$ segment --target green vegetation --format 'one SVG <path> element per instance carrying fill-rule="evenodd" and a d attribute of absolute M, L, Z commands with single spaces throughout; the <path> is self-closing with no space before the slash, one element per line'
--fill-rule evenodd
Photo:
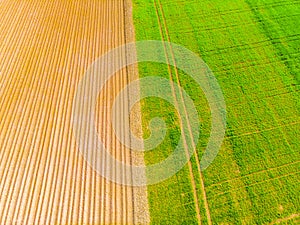
<path fill-rule="evenodd" d="M 207 63 L 214 73 L 223 91 L 227 106 L 227 131 L 225 140 L 218 156 L 210 167 L 202 173 L 210 216 L 212 224 L 264 224 L 278 222 L 293 224 L 299 223 L 300 203 L 299 171 L 300 161 L 300 51 L 300 1 L 264 0 L 217 0 L 213 1 L 185 0 L 134 0 L 134 21 L 137 40 L 165 40 L 180 44 L 195 52 Z M 193 171 L 192 175 L 187 166 L 171 178 L 159 184 L 148 187 L 151 218 L 152 224 L 198 224 L 191 175 L 195 180 L 202 224 L 206 224 L 210 222 L 204 200 L 195 155 L 191 160 Z M 168 126 L 167 136 L 163 143 L 145 156 L 146 164 L 152 164 L 168 156 L 176 146 L 180 133 L 179 119 L 174 108 L 169 104 L 157 98 L 148 98 L 142 104 L 144 134 L 149 135 L 147 126 L 150 119 L 158 116 L 164 118 Z M 190 77 L 179 71 L 180 84 L 193 99 L 199 113 L 201 138 L 197 146 L 197 152 L 200 158 L 206 146 L 210 130 L 210 117 L 209 108 L 203 93 Z M 171 68 L 171 77 L 166 65 L 151 63 L 139 63 L 140 76 L 160 76 L 175 79 L 175 69 Z"/>

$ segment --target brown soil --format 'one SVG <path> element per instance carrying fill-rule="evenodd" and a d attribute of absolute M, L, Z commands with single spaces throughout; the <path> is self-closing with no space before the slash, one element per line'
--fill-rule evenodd
<path fill-rule="evenodd" d="M 149 224 L 149 217 L 146 188 L 135 188 L 114 184 L 99 176 L 84 160 L 78 150 L 72 132 L 71 120 L 73 99 L 78 83 L 91 63 L 108 50 L 130 41 L 134 40 L 130 1 L 94 0 L 71 1 L 65 0 L 45 1 L 1 0 L 0 6 L 0 146 L 0 224 Z M 115 157 L 128 163 L 135 161 L 143 164 L 143 157 L 134 155 L 117 142 L 113 135 L 110 125 L 110 107 L 117 92 L 131 80 L 137 78 L 137 70 L 135 66 L 121 71 L 107 84 L 105 91 L 98 98 L 97 128 L 106 145 L 110 147 Z M 140 109 L 136 107 L 135 116 L 131 121 L 137 133 L 141 133 L 140 124 Z"/>

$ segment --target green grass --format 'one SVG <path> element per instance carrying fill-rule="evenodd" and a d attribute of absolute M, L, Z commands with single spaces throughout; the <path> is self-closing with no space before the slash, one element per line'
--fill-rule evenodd
<path fill-rule="evenodd" d="M 160 40 L 169 38 L 173 42 L 184 46 L 201 56 L 213 71 L 223 91 L 227 107 L 227 133 L 222 147 L 217 157 L 210 167 L 203 172 L 206 195 L 213 224 L 265 224 L 300 213 L 299 184 L 300 150 L 300 56 L 299 52 L 300 40 L 300 1 L 279 1 L 263 0 L 257 1 L 227 0 L 205 1 L 193 0 L 160 0 L 164 14 L 158 8 L 158 15 L 161 21 L 165 18 L 168 30 L 168 37 L 164 28 L 162 36 L 153 0 L 134 0 L 134 21 L 137 40 Z M 161 183 L 148 187 L 151 219 L 152 224 L 197 224 L 197 220 L 189 170 L 187 166 L 171 178 Z M 168 126 L 167 137 L 159 147 L 145 155 L 146 164 L 154 163 L 168 156 L 176 146 L 180 133 L 178 118 L 174 108 L 169 104 L 157 98 L 149 98 L 142 102 L 144 136 L 150 135 L 147 126 L 150 119 L 157 116 L 164 118 Z M 201 139 L 196 147 L 200 158 L 205 148 L 210 129 L 210 117 L 209 108 L 203 93 L 189 76 L 180 72 L 181 85 L 193 99 L 199 113 Z M 151 63 L 139 63 L 140 77 L 156 75 L 169 78 L 167 65 Z M 207 218 L 194 156 L 191 160 L 196 181 L 202 222 L 207 225 Z M 293 219 L 285 223 L 295 224 L 297 220 Z"/>

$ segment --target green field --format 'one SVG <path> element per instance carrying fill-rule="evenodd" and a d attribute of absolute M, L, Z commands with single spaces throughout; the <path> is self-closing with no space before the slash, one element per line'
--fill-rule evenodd
<path fill-rule="evenodd" d="M 205 149 L 210 132 L 210 116 L 209 107 L 202 91 L 190 77 L 182 72 L 159 63 L 139 63 L 139 72 L 141 77 L 152 76 L 160 76 L 171 79 L 180 84 L 191 97 L 196 105 L 199 115 L 201 137 L 197 146 L 197 154 L 191 158 L 192 173 L 187 165 L 173 177 L 161 183 L 148 187 L 151 220 L 152 224 L 226 224 L 300 224 L 300 170 L 300 7 L 300 1 L 259 0 L 217 0 L 213 1 L 203 0 L 134 0 L 133 6 L 136 40 L 162 40 L 177 43 L 197 53 L 207 64 L 214 73 L 222 89 L 227 107 L 227 129 L 225 139 L 218 155 L 210 167 L 200 174 L 198 170 L 198 162 Z M 149 136 L 148 123 L 151 118 L 159 116 L 165 120 L 168 126 L 167 136 L 161 145 L 145 155 L 146 164 L 151 164 L 166 158 L 174 149 L 180 137 L 179 119 L 173 106 L 158 98 L 147 98 L 142 103 L 144 136 Z M 179 80 L 175 77 L 179 74 Z M 202 181 L 205 188 L 201 186 Z"/>

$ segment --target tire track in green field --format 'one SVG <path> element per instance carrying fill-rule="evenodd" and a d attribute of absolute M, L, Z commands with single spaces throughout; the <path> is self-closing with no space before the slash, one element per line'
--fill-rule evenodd
<path fill-rule="evenodd" d="M 200 183 L 203 201 L 208 223 L 210 225 L 212 224 L 210 212 L 208 204 L 206 195 L 204 182 L 200 166 L 200 161 L 196 148 L 196 146 L 193 140 L 193 135 L 191 129 L 191 122 L 189 121 L 188 114 L 186 107 L 186 104 L 183 97 L 182 92 L 180 92 L 180 100 L 183 105 L 186 120 L 187 120 L 188 129 L 189 135 L 191 138 L 192 145 L 194 150 L 194 155 L 197 168 L 197 171 L 200 179 Z M 197 194 L 197 190 L 195 182 L 195 178 L 193 172 L 192 165 L 191 161 L 188 161 L 191 172 L 192 178 L 192 186 L 193 184 L 195 203 L 197 212 L 197 216 L 200 223 L 201 223 L 201 219 L 199 203 L 199 198 Z M 171 39 L 169 33 L 166 19 L 164 11 L 162 4 L 160 0 L 157 0 L 162 17 L 163 22 L 165 29 L 167 40 L 169 42 L 171 42 Z M 172 56 L 171 55 L 173 63 L 174 61 L 175 68 L 174 66 L 176 81 L 180 87 L 181 85 L 181 81 L 180 79 L 178 70 L 176 66 L 176 62 L 175 57 L 172 50 L 172 48 L 170 45 Z M 172 71 L 170 74 L 172 80 Z M 156 9 L 157 9 L 157 5 L 155 4 Z"/>
<path fill-rule="evenodd" d="M 208 224 L 211 225 L 212 223 L 208 204 L 205 189 L 204 183 L 200 166 L 200 162 L 198 154 L 196 150 L 195 144 L 192 138 L 191 123 L 188 118 L 188 113 L 186 108 L 186 104 L 182 95 L 182 92 L 180 92 L 180 99 L 177 99 L 174 91 L 173 90 L 174 99 L 177 105 L 179 100 L 183 105 L 185 117 L 188 127 L 188 134 L 191 138 L 191 142 L 194 150 L 194 155 L 198 173 L 200 181 L 202 196 Z M 165 16 L 161 1 L 157 0 L 157 4 L 155 0 L 154 1 L 154 5 L 156 12 L 161 34 L 162 40 L 165 41 L 171 42 L 171 41 Z M 198 223 L 202 224 L 201 220 L 200 209 L 200 202 L 197 191 L 196 179 L 193 171 L 192 162 L 188 160 L 188 164 L 193 191 L 195 202 L 195 207 L 197 215 Z M 175 56 L 174 56 L 171 45 L 170 47 L 169 45 L 171 54 L 171 59 L 170 60 L 166 54 L 167 61 L 172 60 L 174 63 L 175 67 L 174 67 L 176 83 L 181 86 L 181 82 L 179 76 L 178 70 L 176 66 Z M 174 81 L 172 70 L 170 66 L 168 66 L 169 73 L 171 81 Z M 189 154 L 187 149 L 188 147 L 185 143 L 185 149 L 188 155 Z M 183 118 L 179 115 L 181 122 Z M 165 31 L 165 38 L 164 36 L 163 27 Z M 184 139 L 187 137 L 184 135 Z M 159 14 L 160 11 L 161 17 Z M 164 47 L 167 48 L 167 46 Z"/>
<path fill-rule="evenodd" d="M 166 23 L 165 19 L 163 15 L 163 12 L 161 4 L 158 0 L 157 4 L 155 0 L 153 2 L 157 17 L 157 20 L 159 24 L 161 35 L 162 41 L 168 41 L 169 43 L 170 41 L 170 37 L 169 37 Z M 188 165 L 190 176 L 193 194 L 195 201 L 194 200 L 196 213 L 197 216 L 198 224 L 201 224 L 201 219 L 199 203 L 196 186 L 195 179 L 193 172 L 192 166 L 190 161 L 188 161 Z M 171 83 L 172 85 L 174 81 L 174 80 L 172 72 L 172 68 L 168 65 L 168 70 Z M 188 150 L 188 145 L 187 147 L 185 135 L 183 135 L 184 142 L 185 144 L 184 148 L 188 159 L 189 158 L 190 158 Z M 172 90 L 175 104 L 178 105 L 178 100 L 175 92 L 173 84 L 172 86 Z M 166 55 L 166 59 L 168 63 L 169 64 L 169 57 L 167 54 L 167 50 L 165 51 Z M 183 103 L 185 109 L 185 105 L 182 98 L 182 93 L 180 93 L 181 95 L 181 103 Z M 163 27 L 164 27 L 166 34 L 166 40 L 165 40 L 164 35 Z M 176 74 L 177 82 L 179 82 L 178 75 L 179 74 Z M 162 19 L 159 14 L 159 10 L 162 14 Z M 171 56 L 171 60 L 174 61 L 174 56 Z M 182 120 L 180 114 L 178 114 L 181 122 Z M 164 46 L 165 50 L 168 46 Z M 187 119 L 189 118 L 185 115 Z M 163 21 L 162 23 L 161 18 Z M 184 132 L 184 130 L 181 131 Z M 172 48 L 171 51 L 172 53 Z M 189 120 L 188 123 L 189 125 Z"/>

